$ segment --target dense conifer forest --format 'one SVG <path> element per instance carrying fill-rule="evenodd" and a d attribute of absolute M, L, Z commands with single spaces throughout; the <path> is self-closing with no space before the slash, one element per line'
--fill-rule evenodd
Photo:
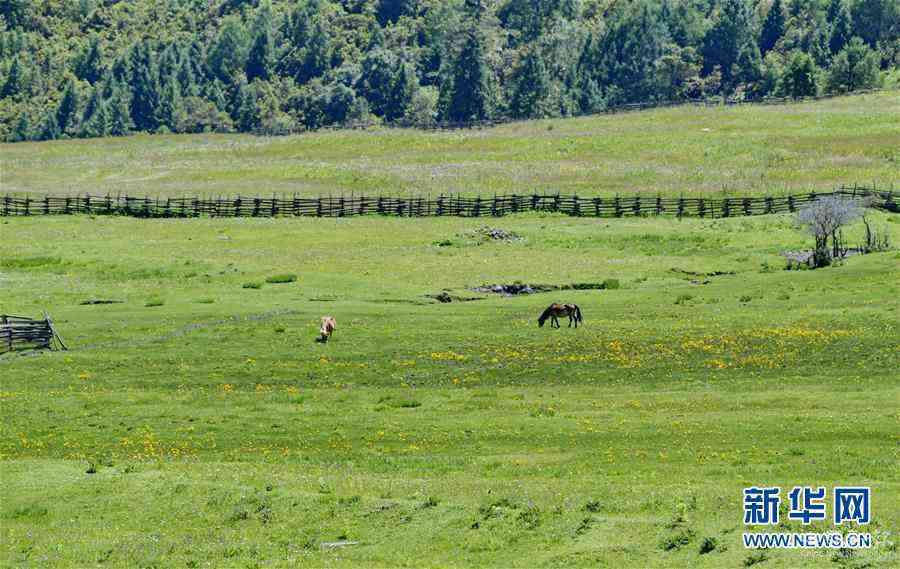
<path fill-rule="evenodd" d="M 494 119 L 558 117 L 596 112 L 624 103 L 721 97 L 751 99 L 768 96 L 799 97 L 869 88 L 896 81 L 900 49 L 900 2 L 893 0 L 355 0 L 0 0 L 0 139 L 14 141 L 119 135 L 141 132 L 243 132 L 283 134 L 332 125 L 389 124 L 415 126 Z"/>

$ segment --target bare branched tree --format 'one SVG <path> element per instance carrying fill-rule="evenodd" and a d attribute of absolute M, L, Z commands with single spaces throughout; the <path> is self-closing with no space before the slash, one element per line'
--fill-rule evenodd
<path fill-rule="evenodd" d="M 824 196 L 800 208 L 796 216 L 797 223 L 808 230 L 815 240 L 815 247 L 812 258 L 814 267 L 823 267 L 829 265 L 833 258 L 843 256 L 846 251 L 842 243 L 841 228 L 863 216 L 866 205 L 860 200 L 852 199 L 839 196 Z M 828 247 L 830 238 L 833 247 Z"/>

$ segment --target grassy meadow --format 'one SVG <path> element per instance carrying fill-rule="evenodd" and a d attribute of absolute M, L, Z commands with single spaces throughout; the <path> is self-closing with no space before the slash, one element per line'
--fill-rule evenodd
<path fill-rule="evenodd" d="M 900 387 L 900 254 L 894 251 L 850 258 L 839 266 L 813 271 L 785 271 L 781 252 L 809 247 L 788 216 L 703 220 L 659 218 L 603 220 L 528 214 L 492 220 L 363 218 L 145 220 L 87 216 L 0 219 L 0 308 L 27 316 L 49 310 L 70 351 L 0 357 L 0 565 L 12 567 L 811 567 L 888 567 L 900 565 L 900 477 L 897 470 Z M 633 120 L 651 129 L 660 119 L 717 117 L 716 152 L 730 167 L 698 172 L 701 133 L 688 133 L 656 148 L 684 154 L 678 172 L 663 177 L 664 159 L 649 163 L 643 176 L 630 161 L 610 184 L 714 188 L 728 179 L 756 188 L 836 182 L 857 171 L 885 175 L 897 152 L 883 142 L 897 133 L 897 95 L 883 95 L 864 113 L 858 97 L 797 107 L 717 110 L 691 109 L 507 127 L 479 133 L 325 133 L 275 141 L 245 137 L 148 138 L 4 147 L 4 186 L 37 191 L 70 177 L 74 192 L 109 180 L 119 156 L 120 189 L 247 191 L 251 181 L 320 184 L 346 179 L 350 190 L 426 180 L 436 161 L 476 164 L 459 170 L 459 184 L 484 180 L 491 190 L 506 182 L 512 140 L 558 166 L 552 182 L 577 188 L 658 131 L 635 130 L 624 143 L 603 138 Z M 753 485 L 842 485 L 871 485 L 875 548 L 857 552 L 746 551 L 742 546 L 742 488 Z M 469 290 L 485 283 L 598 284 L 610 278 L 607 290 L 570 290 L 506 298 Z M 578 330 L 537 328 L 536 317 L 552 301 L 577 302 L 587 320 Z M 418 139 L 442 148 L 459 144 L 458 160 L 439 151 L 391 153 L 391 144 Z M 287 174 L 292 155 L 321 152 L 319 175 Z M 321 314 L 335 315 L 338 331 L 327 345 L 313 342 Z M 522 237 L 515 241 L 484 241 L 477 229 L 488 222 Z M 777 146 L 764 142 L 775 119 L 798 127 Z M 847 132 L 833 143 L 859 150 L 823 155 L 821 138 L 837 128 Z M 875 225 L 900 242 L 898 216 L 875 214 Z M 390 162 L 360 158 L 337 170 L 356 144 Z M 786 523 L 778 531 L 830 530 L 833 525 Z M 566 140 L 576 140 L 573 158 L 546 153 Z M 538 184 L 541 165 L 525 161 L 519 174 Z M 461 301 L 442 304 L 426 296 L 446 290 Z M 606 144 L 615 151 L 592 164 Z M 786 163 L 765 158 L 782 150 Z M 599 146 L 578 152 L 593 136 Z"/>
<path fill-rule="evenodd" d="M 71 194 L 128 193 L 141 196 L 226 195 L 282 192 L 312 195 L 347 193 L 430 194 L 457 192 L 485 194 L 548 191 L 597 195 L 638 192 L 673 194 L 697 194 L 723 191 L 759 194 L 790 191 L 827 190 L 844 183 L 889 185 L 897 180 L 900 161 L 900 92 L 894 90 L 815 102 L 772 106 L 718 107 L 683 107 L 613 115 L 516 123 L 484 130 L 435 132 L 409 130 L 327 131 L 275 139 L 244 135 L 196 135 L 148 136 L 1 145 L 0 192 Z"/>

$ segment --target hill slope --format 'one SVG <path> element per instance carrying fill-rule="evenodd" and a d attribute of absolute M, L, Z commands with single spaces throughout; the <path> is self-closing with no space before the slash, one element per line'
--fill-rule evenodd
<path fill-rule="evenodd" d="M 263 138 L 246 135 L 169 135 L 0 145 L 3 158 L 0 191 L 61 194 L 124 192 L 137 195 L 244 194 L 280 192 L 318 195 L 339 192 L 492 193 L 550 190 L 596 194 L 633 191 L 670 193 L 728 191 L 761 193 L 791 189 L 827 189 L 841 183 L 860 182 L 886 184 L 896 181 L 900 160 L 900 95 L 897 91 L 789 105 L 702 108 L 691 106 L 623 114 L 515 123 L 490 129 L 441 132 L 383 129 L 323 132 L 276 138 Z"/>

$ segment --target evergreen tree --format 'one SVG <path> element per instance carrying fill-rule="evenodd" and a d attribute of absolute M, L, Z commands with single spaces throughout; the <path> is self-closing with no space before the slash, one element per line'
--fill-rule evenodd
<path fill-rule="evenodd" d="M 817 92 L 817 80 L 818 70 L 812 58 L 807 54 L 796 50 L 791 55 L 783 71 L 779 82 L 778 91 L 781 95 L 796 98 L 815 96 Z"/>
<path fill-rule="evenodd" d="M 245 28 L 238 17 L 227 17 L 224 22 L 213 44 L 208 57 L 208 62 L 211 72 L 220 80 L 226 84 L 232 83 L 236 75 L 245 69 L 247 54 L 247 36 Z"/>
<path fill-rule="evenodd" d="M 312 25 L 310 32 L 310 37 L 305 49 L 305 54 L 297 81 L 304 82 L 314 77 L 318 77 L 325 73 L 330 67 L 332 47 L 331 42 L 323 21 L 322 17 L 316 17 Z"/>
<path fill-rule="evenodd" d="M 112 89 L 112 93 L 107 106 L 110 117 L 110 126 L 109 133 L 116 136 L 124 136 L 129 134 L 134 125 L 130 113 L 130 103 L 128 91 L 123 84 L 117 82 Z"/>
<path fill-rule="evenodd" d="M 251 132 L 257 129 L 260 125 L 260 110 L 258 105 L 256 89 L 254 85 L 243 85 L 240 89 L 239 100 L 240 102 L 237 110 L 235 123 L 239 130 L 245 132 Z"/>
<path fill-rule="evenodd" d="M 382 26 L 395 22 L 402 16 L 414 16 L 417 8 L 417 0 L 378 0 L 378 5 L 376 14 L 379 24 Z"/>
<path fill-rule="evenodd" d="M 462 122 L 485 120 L 493 117 L 497 102 L 494 73 L 487 64 L 482 43 L 477 31 L 469 31 L 463 47 L 452 67 L 450 75 L 442 84 L 442 115 L 446 120 Z"/>
<path fill-rule="evenodd" d="M 180 52 L 177 77 L 178 83 L 181 88 L 181 96 L 186 97 L 197 96 L 200 91 L 197 82 L 197 77 L 192 53 L 189 48 L 185 48 Z"/>
<path fill-rule="evenodd" d="M 513 90 L 509 104 L 509 111 L 514 118 L 539 118 L 552 115 L 552 107 L 547 103 L 550 94 L 551 80 L 539 50 L 531 49 L 516 71 L 513 77 Z"/>
<path fill-rule="evenodd" d="M 875 87 L 878 83 L 879 63 L 879 58 L 877 53 L 869 49 L 867 45 L 858 37 L 854 37 L 842 51 L 834 58 L 828 79 L 828 89 L 832 92 L 850 92 L 855 90 Z"/>
<path fill-rule="evenodd" d="M 760 36 L 759 45 L 760 50 L 763 56 L 775 46 L 784 33 L 785 25 L 785 18 L 781 0 L 774 0 L 765 19 Z"/>
<path fill-rule="evenodd" d="M 147 40 L 136 45 L 132 50 L 131 57 L 131 101 L 130 116 L 135 128 L 140 131 L 155 131 L 159 124 L 158 116 L 160 93 L 159 75 L 155 55 Z"/>
<path fill-rule="evenodd" d="M 56 118 L 60 133 L 66 133 L 69 128 L 76 126 L 79 107 L 79 95 L 77 87 L 74 80 L 69 79 L 64 90 L 62 99 L 57 109 Z"/>
<path fill-rule="evenodd" d="M 45 117 L 39 136 L 39 140 L 45 141 L 48 140 L 56 140 L 61 136 L 61 132 L 59 128 L 59 124 L 57 116 L 55 113 L 48 113 Z"/>
<path fill-rule="evenodd" d="M 77 77 L 92 84 L 98 81 L 102 77 L 104 70 L 103 57 L 104 59 L 103 48 L 99 37 L 96 34 L 91 36 L 88 45 L 76 63 L 74 71 Z"/>
<path fill-rule="evenodd" d="M 835 0 L 832 5 L 837 3 L 838 7 L 831 25 L 831 31 L 829 41 L 829 50 L 832 55 L 839 53 L 849 42 L 852 37 L 852 21 L 850 12 L 846 2 L 839 0 Z M 831 13 L 831 6 L 828 12 Z"/>
<path fill-rule="evenodd" d="M 260 30 L 257 34 L 249 53 L 245 72 L 248 80 L 252 82 L 255 79 L 267 80 L 271 78 L 271 71 L 273 64 L 273 46 L 271 32 L 267 30 Z"/>
<path fill-rule="evenodd" d="M 254 25 L 254 38 L 249 52 L 245 72 L 249 83 L 255 79 L 270 80 L 274 63 L 274 48 L 272 34 L 272 19 L 271 8 L 270 4 L 264 4 L 259 10 Z"/>
<path fill-rule="evenodd" d="M 228 104 L 224 87 L 217 78 L 208 84 L 205 95 L 207 99 L 215 105 L 216 109 L 222 112 L 227 112 L 228 108 Z"/>
<path fill-rule="evenodd" d="M 5 83 L 0 94 L 0 98 L 16 97 L 17 95 L 28 92 L 29 87 L 28 76 L 25 66 L 21 58 L 17 56 L 14 59 Z"/>
<path fill-rule="evenodd" d="M 159 122 L 170 130 L 174 132 L 181 119 L 181 115 L 183 111 L 182 105 L 181 90 L 177 80 L 174 76 L 169 76 L 162 84 L 159 109 Z"/>
<path fill-rule="evenodd" d="M 94 112 L 89 119 L 84 122 L 79 132 L 79 136 L 88 138 L 97 137 L 104 137 L 110 134 L 112 126 L 111 113 L 106 103 L 101 101 Z"/>
<path fill-rule="evenodd" d="M 397 74 L 399 70 L 397 59 L 392 52 L 384 49 L 376 49 L 368 53 L 362 63 L 360 76 L 355 89 L 366 98 L 370 105 L 371 111 L 380 116 L 384 116 L 390 111 L 394 104 L 392 97 L 393 86 L 397 80 Z"/>
<path fill-rule="evenodd" d="M 721 69 L 723 85 L 729 88 L 734 88 L 734 76 L 741 71 L 735 66 L 743 52 L 748 59 L 752 59 L 752 51 L 748 49 L 748 43 L 757 46 L 753 36 L 751 12 L 744 0 L 722 0 L 720 5 L 714 16 L 712 26 L 707 33 L 704 39 L 703 51 L 704 61 L 704 72 L 711 72 L 716 66 Z"/>
<path fill-rule="evenodd" d="M 84 124 L 90 121 L 101 105 L 103 101 L 102 92 L 102 85 L 97 85 L 91 89 L 91 92 L 83 111 L 81 123 Z"/>
<path fill-rule="evenodd" d="M 400 68 L 391 87 L 390 105 L 386 110 L 383 116 L 387 121 L 394 121 L 403 117 L 413 101 L 416 93 L 419 87 L 418 80 L 414 65 L 410 62 L 405 61 L 400 63 Z"/>
<path fill-rule="evenodd" d="M 32 136 L 31 122 L 27 113 L 22 113 L 16 122 L 14 127 L 8 138 L 9 142 L 18 142 L 31 140 Z"/>
<path fill-rule="evenodd" d="M 611 103 L 622 103 L 632 101 L 645 101 L 655 98 L 656 72 L 657 60 L 662 56 L 668 35 L 665 25 L 659 17 L 659 10 L 652 0 L 641 0 L 618 13 L 611 23 L 609 28 L 599 45 L 599 83 L 607 87 L 606 99 Z"/>
<path fill-rule="evenodd" d="M 881 41 L 891 41 L 896 42 L 900 41 L 900 3 L 896 0 L 853 0 L 851 11 L 853 23 L 853 35 L 861 37 L 870 48 L 875 49 Z"/>

